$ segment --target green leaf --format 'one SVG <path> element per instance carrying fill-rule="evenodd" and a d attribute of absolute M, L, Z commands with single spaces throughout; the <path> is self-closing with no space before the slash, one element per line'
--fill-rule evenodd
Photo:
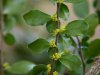
<path fill-rule="evenodd" d="M 23 16 L 27 24 L 34 26 L 42 25 L 46 23 L 47 21 L 51 20 L 51 16 L 45 13 L 38 10 L 32 10 L 30 11 Z"/>
<path fill-rule="evenodd" d="M 89 28 L 87 34 L 87 35 L 91 36 L 95 33 L 95 29 L 97 26 L 99 22 L 98 16 L 96 14 L 93 14 L 89 15 L 89 16 L 85 18 L 85 21 L 89 24 Z"/>
<path fill-rule="evenodd" d="M 68 7 L 64 4 L 63 3 L 60 5 L 60 9 L 59 16 L 65 20 L 68 19 L 69 15 L 69 11 Z"/>
<path fill-rule="evenodd" d="M 4 15 L 4 20 L 5 24 L 4 29 L 7 33 L 8 32 L 16 25 L 16 19 L 12 16 Z"/>
<path fill-rule="evenodd" d="M 54 31 L 57 27 L 57 22 L 51 20 L 47 22 L 46 26 L 47 30 L 49 33 L 53 33 Z"/>
<path fill-rule="evenodd" d="M 66 27 L 66 31 L 65 31 L 67 35 L 74 36 L 84 35 L 87 31 L 89 27 L 87 23 L 83 20 L 77 20 L 70 22 Z"/>
<path fill-rule="evenodd" d="M 74 3 L 78 3 L 83 1 L 85 0 L 64 0 L 65 2 Z"/>
<path fill-rule="evenodd" d="M 76 4 L 73 4 L 74 11 L 76 15 L 83 18 L 87 16 L 89 13 L 89 9 L 88 2 L 86 1 L 81 2 Z"/>
<path fill-rule="evenodd" d="M 48 68 L 44 65 L 40 64 L 40 65 L 34 67 L 32 72 L 34 72 L 31 74 L 36 75 L 40 75 L 41 71 L 42 73 L 45 72 L 47 69 Z"/>
<path fill-rule="evenodd" d="M 100 55 L 100 39 L 95 39 L 97 40 L 92 41 L 89 46 L 88 49 L 85 53 L 87 58 L 93 58 L 99 55 Z"/>
<path fill-rule="evenodd" d="M 32 49 L 33 53 L 41 53 L 45 51 L 49 50 L 49 42 L 43 39 L 38 39 L 36 40 L 27 46 L 31 49 Z"/>
<path fill-rule="evenodd" d="M 32 70 L 35 65 L 31 62 L 27 61 L 21 61 L 19 62 L 14 63 L 16 64 L 11 65 L 11 66 L 8 70 L 9 72 L 19 74 L 26 74 Z"/>
<path fill-rule="evenodd" d="M 8 2 L 7 0 L 5 4 L 7 5 L 5 5 L 3 13 L 6 14 L 16 14 L 20 13 L 24 10 L 26 9 L 27 4 L 27 0 L 9 0 Z"/>
<path fill-rule="evenodd" d="M 69 54 L 67 55 L 62 55 L 60 59 L 59 59 L 62 64 L 68 68 L 68 70 L 73 72 L 74 74 L 72 75 L 80 75 L 78 71 L 81 69 L 81 62 L 80 58 L 76 55 Z"/>
<path fill-rule="evenodd" d="M 9 45 L 13 45 L 16 41 L 15 37 L 10 33 L 8 33 L 4 35 L 4 39 L 5 43 Z"/>

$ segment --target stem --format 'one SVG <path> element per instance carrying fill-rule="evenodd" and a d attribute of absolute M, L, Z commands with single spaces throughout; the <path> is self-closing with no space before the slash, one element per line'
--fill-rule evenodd
<path fill-rule="evenodd" d="M 79 48 L 78 52 L 82 62 L 83 71 L 83 75 L 85 75 L 85 66 L 84 57 L 82 53 L 81 44 L 81 43 L 78 37 L 76 37 L 78 42 L 78 48 L 79 46 L 78 50 Z"/>
<path fill-rule="evenodd" d="M 2 0 L 0 0 L 0 75 L 3 75 L 3 71 L 2 62 L 3 64 L 2 60 L 2 56 L 3 44 L 3 40 L 2 42 L 3 38 L 3 30 L 2 32 L 3 28 L 3 19 L 2 6 Z"/>
<path fill-rule="evenodd" d="M 57 20 L 58 18 L 57 23 L 57 29 L 60 29 L 60 25 L 59 14 L 60 3 L 57 3 L 57 13 L 56 11 L 57 15 Z M 53 67 L 56 61 L 54 60 L 52 60 L 52 67 L 51 65 L 52 69 L 48 75 L 52 75 L 52 74 L 54 70 L 54 68 Z M 57 46 L 59 35 L 59 33 L 58 33 L 55 38 L 55 42 L 56 46 Z"/>
<path fill-rule="evenodd" d="M 58 30 L 60 27 L 60 22 L 59 17 L 59 13 L 60 9 L 59 11 L 60 7 L 60 5 L 61 4 L 57 3 L 57 13 L 56 11 L 57 15 L 57 20 L 58 18 L 57 25 Z M 55 42 L 57 46 L 59 36 L 59 32 L 56 36 L 56 39 Z"/>

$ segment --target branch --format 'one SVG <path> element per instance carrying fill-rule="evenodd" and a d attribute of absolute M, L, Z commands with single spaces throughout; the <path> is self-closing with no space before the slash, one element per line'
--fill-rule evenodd
<path fill-rule="evenodd" d="M 78 50 L 79 48 L 78 52 L 82 62 L 83 71 L 83 75 L 85 75 L 85 66 L 84 57 L 82 53 L 81 44 L 81 43 L 78 37 L 76 37 L 78 42 Z"/>
<path fill-rule="evenodd" d="M 100 74 L 100 56 L 96 58 L 94 63 L 90 69 L 91 70 L 87 71 L 88 72 L 84 75 L 96 75 Z"/>
<path fill-rule="evenodd" d="M 59 14 L 60 3 L 57 3 L 57 13 L 56 11 L 57 15 L 57 29 L 60 29 L 60 25 Z M 54 65 L 56 61 L 54 60 L 52 60 L 52 67 L 51 65 L 52 68 L 49 74 L 47 75 L 52 75 L 54 69 Z M 55 42 L 56 46 L 57 46 L 59 35 L 59 33 L 58 33 L 55 38 Z"/>
<path fill-rule="evenodd" d="M 57 20 L 58 18 L 57 25 L 58 30 L 60 28 L 60 24 L 59 15 L 60 4 L 58 2 L 57 5 Z M 56 46 L 58 41 L 59 36 L 59 32 L 56 36 L 56 41 L 55 39 Z"/>

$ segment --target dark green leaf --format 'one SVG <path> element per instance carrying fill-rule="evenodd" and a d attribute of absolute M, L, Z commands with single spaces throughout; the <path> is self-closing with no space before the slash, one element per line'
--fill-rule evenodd
<path fill-rule="evenodd" d="M 97 26 L 99 22 L 98 16 L 96 14 L 93 14 L 89 15 L 86 19 L 85 17 L 85 21 L 89 24 L 89 28 L 87 34 L 87 35 L 91 36 L 95 33 L 95 29 Z"/>
<path fill-rule="evenodd" d="M 35 65 L 32 63 L 28 61 L 19 61 L 21 62 L 17 62 L 11 66 L 8 70 L 9 72 L 19 74 L 26 74 L 32 70 Z"/>
<path fill-rule="evenodd" d="M 9 0 L 11 1 L 6 1 L 6 5 L 5 5 L 4 9 L 3 13 L 4 11 L 4 14 L 17 14 L 23 11 L 24 10 L 25 10 L 27 4 L 27 0 Z"/>
<path fill-rule="evenodd" d="M 33 69 L 33 75 L 40 75 L 41 71 L 43 73 L 44 72 L 48 69 L 47 68 L 46 66 L 41 64 L 42 65 L 35 66 Z"/>
<path fill-rule="evenodd" d="M 75 36 L 84 35 L 87 31 L 89 27 L 87 23 L 83 20 L 77 20 L 70 22 L 66 27 L 66 34 L 68 35 Z"/>
<path fill-rule="evenodd" d="M 44 24 L 51 19 L 51 16 L 45 13 L 38 10 L 32 10 L 30 11 L 24 15 L 24 18 L 27 24 L 34 26 L 43 25 Z"/>
<path fill-rule="evenodd" d="M 39 53 L 49 50 L 49 44 L 46 40 L 42 39 L 38 39 L 27 46 L 31 49 L 32 49 L 33 53 Z"/>
<path fill-rule="evenodd" d="M 6 33 L 8 34 L 4 35 L 4 39 L 5 43 L 9 45 L 13 45 L 14 44 L 16 40 L 14 36 L 10 33 Z"/>
<path fill-rule="evenodd" d="M 47 22 L 46 26 L 47 30 L 49 33 L 54 33 L 52 32 L 56 29 L 57 25 L 57 22 L 51 20 Z"/>
<path fill-rule="evenodd" d="M 87 16 L 89 13 L 89 9 L 88 2 L 86 1 L 84 1 L 73 5 L 74 11 L 75 12 L 77 16 L 82 17 L 82 18 Z"/>
<path fill-rule="evenodd" d="M 89 46 L 88 50 L 86 52 L 86 57 L 91 58 L 93 58 L 99 55 L 100 55 L 100 39 L 95 39 L 97 40 L 92 41 Z"/>
<path fill-rule="evenodd" d="M 61 56 L 61 58 L 59 59 L 62 64 L 68 68 L 68 70 L 72 71 L 74 74 L 72 75 L 80 75 L 80 73 L 78 72 L 81 68 L 81 61 L 78 56 L 70 54 L 66 55 Z"/>
<path fill-rule="evenodd" d="M 60 10 L 59 14 L 60 12 L 59 16 L 65 20 L 68 19 L 69 15 L 69 11 L 68 7 L 64 4 L 62 3 L 60 6 Z"/>
<path fill-rule="evenodd" d="M 83 1 L 85 0 L 64 0 L 65 2 L 74 3 L 78 3 Z"/>

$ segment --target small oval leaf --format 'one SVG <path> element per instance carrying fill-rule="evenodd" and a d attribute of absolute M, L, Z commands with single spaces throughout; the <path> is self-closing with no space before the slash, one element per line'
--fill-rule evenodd
<path fill-rule="evenodd" d="M 34 72 L 31 74 L 35 75 L 39 75 L 42 71 L 43 72 L 47 71 L 47 67 L 45 65 L 41 64 L 39 65 L 34 67 L 32 72 Z"/>
<path fill-rule="evenodd" d="M 93 58 L 99 55 L 100 55 L 100 39 L 97 39 L 93 41 L 89 44 L 88 51 L 87 49 L 85 53 L 87 58 Z"/>
<path fill-rule="evenodd" d="M 64 4 L 62 3 L 60 6 L 60 10 L 59 15 L 61 18 L 65 20 L 68 19 L 69 15 L 69 11 L 68 7 Z"/>
<path fill-rule="evenodd" d="M 5 32 L 10 32 L 8 31 L 12 30 L 12 28 L 16 25 L 16 21 L 15 17 L 7 15 L 4 15 L 4 23 L 5 21 L 4 25 L 5 23 L 4 28 Z"/>
<path fill-rule="evenodd" d="M 36 40 L 28 45 L 28 46 L 33 52 L 34 53 L 41 53 L 45 51 L 49 50 L 49 42 L 44 39 L 38 39 Z"/>
<path fill-rule="evenodd" d="M 4 39 L 5 43 L 9 45 L 13 45 L 16 41 L 15 37 L 10 33 L 6 33 L 8 34 L 4 35 Z"/>
<path fill-rule="evenodd" d="M 51 33 L 57 28 L 57 22 L 51 20 L 47 22 L 46 27 L 48 32 Z"/>
<path fill-rule="evenodd" d="M 67 35 L 76 36 L 78 36 L 86 34 L 87 31 L 89 27 L 87 23 L 83 20 L 77 20 L 70 22 L 66 27 L 66 31 L 65 31 Z"/>
<path fill-rule="evenodd" d="M 97 15 L 96 14 L 93 14 L 89 15 L 89 16 L 85 18 L 85 21 L 89 24 L 89 28 L 87 34 L 87 35 L 91 36 L 95 33 L 95 29 L 99 23 L 99 20 Z"/>
<path fill-rule="evenodd" d="M 88 2 L 86 1 L 81 2 L 76 4 L 73 4 L 74 11 L 76 15 L 83 18 L 87 16 L 89 13 L 89 9 Z"/>
<path fill-rule="evenodd" d="M 45 13 L 38 10 L 32 10 L 30 11 L 23 16 L 27 24 L 34 26 L 42 25 L 46 23 L 47 21 L 51 20 L 51 16 Z"/>
<path fill-rule="evenodd" d="M 19 61 L 21 62 L 17 62 L 10 67 L 7 71 L 12 72 L 10 73 L 21 74 L 26 74 L 32 70 L 35 65 L 36 64 L 31 63 L 33 62 L 25 61 Z"/>
<path fill-rule="evenodd" d="M 59 59 L 62 64 L 66 67 L 67 67 L 67 68 L 69 75 L 82 75 L 82 65 L 81 67 L 82 64 L 80 59 L 77 55 L 67 54 L 68 55 L 64 55 Z"/>

